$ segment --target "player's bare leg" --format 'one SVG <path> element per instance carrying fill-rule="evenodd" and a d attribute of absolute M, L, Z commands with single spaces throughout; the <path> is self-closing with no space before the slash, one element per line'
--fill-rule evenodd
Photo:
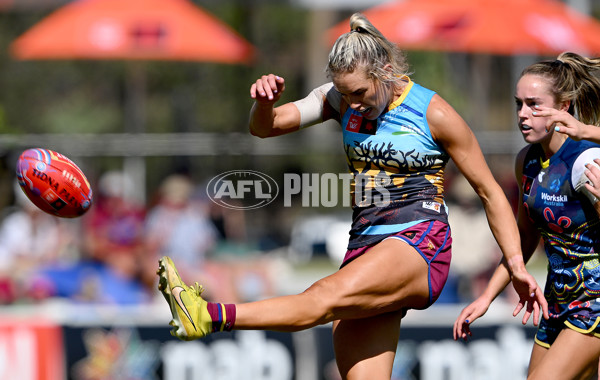
<path fill-rule="evenodd" d="M 343 379 L 354 380 L 352 379 L 387 380 L 391 378 L 394 359 L 399 337 L 402 312 L 398 311 L 383 314 L 368 318 L 351 320 L 334 321 L 333 337 L 337 364 Z"/>
<path fill-rule="evenodd" d="M 365 318 L 406 308 L 420 308 L 426 306 L 429 298 L 428 267 L 423 258 L 409 245 L 403 241 L 395 239 L 389 239 L 380 243 L 333 274 L 318 281 L 301 294 L 274 298 L 235 306 L 238 310 L 234 329 L 262 329 L 284 331 L 296 331 L 341 319 Z"/>
<path fill-rule="evenodd" d="M 535 344 L 531 356 L 528 380 L 542 380 L 549 379 L 558 380 L 587 379 L 584 376 L 591 375 L 593 371 L 589 367 L 597 367 L 600 354 L 600 338 L 575 331 L 565 327 L 560 333 L 555 341 L 549 349 L 540 346 Z M 577 351 L 577 355 L 572 354 Z"/>

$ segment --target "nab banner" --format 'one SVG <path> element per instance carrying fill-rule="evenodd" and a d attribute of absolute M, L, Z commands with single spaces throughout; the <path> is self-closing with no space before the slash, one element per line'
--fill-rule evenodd
<path fill-rule="evenodd" d="M 69 379 L 78 380 L 96 380 L 100 379 L 123 380 L 178 380 L 191 379 L 230 380 L 296 380 L 296 352 L 293 334 L 257 331 L 240 331 L 211 335 L 200 340 L 184 342 L 171 336 L 168 328 L 123 326 L 125 327 L 65 327 L 65 332 L 67 364 L 69 368 Z"/>
<path fill-rule="evenodd" d="M 265 331 L 238 331 L 216 334 L 190 342 L 183 342 L 171 336 L 169 327 L 134 323 L 121 325 L 58 325 L 40 321 L 6 318 L 0 320 L 0 380 L 256 380 L 339 380 L 332 342 L 331 326 L 322 326 L 295 333 L 281 333 Z M 424 325 L 407 323 L 402 329 L 391 380 L 525 380 L 535 329 L 511 323 L 487 326 L 472 326 L 473 339 L 467 343 L 453 340 L 451 325 Z"/>
<path fill-rule="evenodd" d="M 330 325 L 295 333 L 282 333 L 259 331 L 237 331 L 212 335 L 196 341 L 184 342 L 170 336 L 168 327 L 127 326 L 123 327 L 64 327 L 68 378 L 74 380 L 96 380 L 100 379 L 125 380 L 340 380 L 335 362 Z M 420 326 L 403 326 L 391 380 L 525 380 L 535 328 L 510 325 L 471 327 L 475 338 L 468 343 L 452 340 L 452 327 Z"/>

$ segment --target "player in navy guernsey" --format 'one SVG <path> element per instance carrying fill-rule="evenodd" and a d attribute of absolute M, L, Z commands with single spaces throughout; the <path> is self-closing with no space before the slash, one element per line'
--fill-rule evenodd
<path fill-rule="evenodd" d="M 515 96 L 520 129 L 528 145 L 516 157 L 516 171 L 521 193 L 518 222 L 523 252 L 527 260 L 533 254 L 541 239 L 548 259 L 548 270 L 545 293 L 548 304 L 549 318 L 541 321 L 530 360 L 529 379 L 595 379 L 600 353 L 600 219 L 600 171 L 597 166 L 600 162 L 600 81 L 595 75 L 600 71 L 600 59 L 589 59 L 573 53 L 563 53 L 556 60 L 537 63 L 524 70 L 517 85 Z M 500 264 L 482 296 L 465 308 L 455 323 L 455 338 L 465 338 L 470 335 L 469 324 L 484 314 L 492 301 L 510 281 L 504 266 Z M 572 115 L 578 115 L 580 122 Z"/>
<path fill-rule="evenodd" d="M 174 334 L 183 339 L 196 339 L 214 331 L 237 329 L 296 331 L 332 322 L 336 361 L 343 379 L 390 380 L 400 332 L 400 321 L 408 309 L 426 309 L 437 299 L 447 278 L 451 253 L 451 241 L 443 190 L 444 168 L 451 158 L 481 197 L 493 232 L 511 266 L 513 282 L 521 297 L 521 305 L 527 303 L 528 313 L 538 313 L 540 304 L 545 305 L 542 291 L 526 269 L 518 243 L 518 230 L 508 200 L 493 177 L 471 130 L 451 106 L 435 93 L 412 82 L 407 75 L 408 66 L 401 51 L 359 14 L 351 17 L 351 31 L 338 38 L 329 56 L 328 73 L 332 82 L 315 89 L 304 99 L 274 107 L 285 88 L 285 79 L 271 74 L 261 77 L 251 87 L 250 92 L 255 101 L 250 116 L 250 130 L 255 136 L 270 137 L 288 133 L 331 119 L 340 122 L 348 167 L 353 176 L 353 220 L 346 257 L 339 271 L 318 281 L 301 294 L 293 295 L 234 305 L 225 305 L 207 302 L 200 297 L 200 289 L 182 284 L 171 259 L 161 259 L 159 287 L 169 302 L 173 316 Z"/>

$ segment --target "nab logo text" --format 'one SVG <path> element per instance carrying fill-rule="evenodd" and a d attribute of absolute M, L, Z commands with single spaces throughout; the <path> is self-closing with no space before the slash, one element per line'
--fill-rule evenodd
<path fill-rule="evenodd" d="M 262 207 L 272 202 L 277 196 L 279 190 L 277 184 L 270 176 L 256 171 L 248 170 L 233 170 L 218 175 L 212 178 L 207 185 L 207 195 L 213 202 L 221 206 L 232 209 L 254 209 Z"/>

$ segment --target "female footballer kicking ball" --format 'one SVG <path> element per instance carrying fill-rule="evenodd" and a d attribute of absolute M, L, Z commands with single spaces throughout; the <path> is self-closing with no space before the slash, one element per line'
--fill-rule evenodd
<path fill-rule="evenodd" d="M 563 53 L 555 60 L 533 64 L 524 70 L 517 84 L 515 97 L 520 131 L 528 144 L 516 157 L 516 174 L 520 189 L 520 203 L 517 217 L 522 249 L 527 261 L 533 254 L 541 239 L 549 262 L 545 292 L 550 318 L 541 320 L 530 359 L 528 379 L 589 379 L 597 370 L 600 351 L 600 171 L 596 165 L 600 159 L 600 80 L 594 75 L 600 72 L 600 59 L 589 59 L 573 53 Z M 466 339 L 471 335 L 470 324 L 485 313 L 490 304 L 510 281 L 506 265 L 502 263 L 496 270 L 483 294 L 463 310 L 454 324 L 454 339 Z"/>
<path fill-rule="evenodd" d="M 473 186 L 483 203 L 493 232 L 508 262 L 514 285 L 520 296 L 519 309 L 526 306 L 526 319 L 533 313 L 536 320 L 541 306 L 546 307 L 542 293 L 534 279 L 526 270 L 518 242 L 518 230 L 509 204 L 502 190 L 492 176 L 473 133 L 455 110 L 437 94 L 413 82 L 407 75 L 408 67 L 402 52 L 390 42 L 362 15 L 354 14 L 350 22 L 351 31 L 339 37 L 330 52 L 327 72 L 332 82 L 315 89 L 304 99 L 274 107 L 285 89 L 285 79 L 272 74 L 263 76 L 251 86 L 250 93 L 255 102 L 250 113 L 250 132 L 258 137 L 272 137 L 292 132 L 333 118 L 340 123 L 349 169 L 354 176 L 354 196 L 353 217 L 347 253 L 340 270 L 316 282 L 302 293 L 243 304 L 229 305 L 206 302 L 200 296 L 200 288 L 183 285 L 170 258 L 161 259 L 159 269 L 159 287 L 170 305 L 173 316 L 174 335 L 183 339 L 195 339 L 215 331 L 241 329 L 296 331 L 331 322 L 337 364 L 343 379 L 390 379 L 403 315 L 410 309 L 426 309 L 437 299 L 447 278 L 451 253 L 451 239 L 443 193 L 444 169 L 450 157 Z M 381 196 L 359 197 L 376 192 Z"/>

